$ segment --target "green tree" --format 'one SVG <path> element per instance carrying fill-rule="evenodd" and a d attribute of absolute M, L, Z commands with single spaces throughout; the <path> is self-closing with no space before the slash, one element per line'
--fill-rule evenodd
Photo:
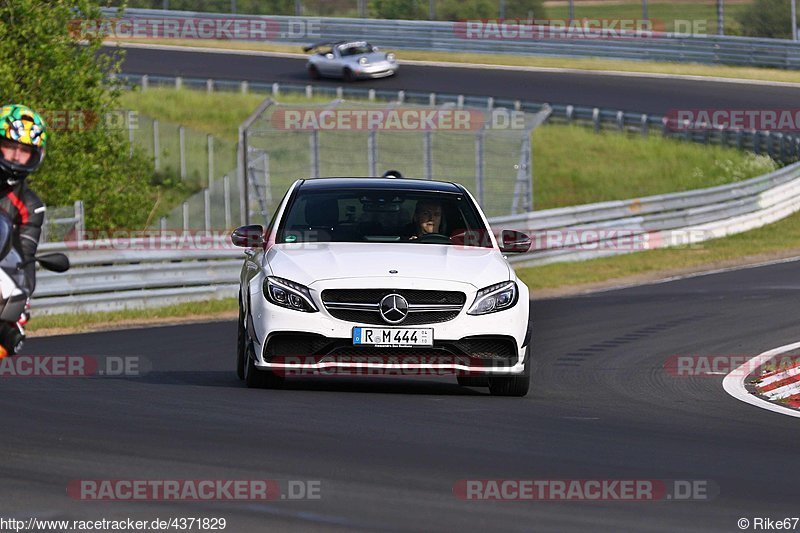
<path fill-rule="evenodd" d="M 154 202 L 154 190 L 146 160 L 139 155 L 129 158 L 129 147 L 124 131 L 107 119 L 117 113 L 119 88 L 109 84 L 108 75 L 119 72 L 121 57 L 116 54 L 102 52 L 100 35 L 85 32 L 88 21 L 100 19 L 99 7 L 89 0 L 0 0 L 0 103 L 16 102 L 28 105 L 50 120 L 46 159 L 40 170 L 30 178 L 32 188 L 50 205 L 65 205 L 79 199 L 85 202 L 88 228 L 140 227 Z"/>
<path fill-rule="evenodd" d="M 736 18 L 741 26 L 741 34 L 745 36 L 758 37 L 780 38 L 791 39 L 791 19 L 790 2 L 786 0 L 756 0 L 739 13 Z"/>

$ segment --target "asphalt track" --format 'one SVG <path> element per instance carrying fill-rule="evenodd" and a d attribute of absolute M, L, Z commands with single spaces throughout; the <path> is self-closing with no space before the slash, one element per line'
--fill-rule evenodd
<path fill-rule="evenodd" d="M 667 358 L 676 354 L 753 354 L 797 339 L 798 263 L 788 263 L 584 296 L 532 302 L 535 370 L 531 394 L 524 399 L 492 398 L 481 389 L 458 388 L 453 377 L 355 379 L 340 377 L 295 378 L 286 390 L 250 390 L 233 375 L 236 324 L 226 322 L 34 339 L 26 346 L 29 354 L 139 356 L 148 359 L 153 369 L 143 376 L 124 378 L 8 378 L 1 381 L 0 410 L 3 419 L 0 506 L 3 516 L 87 519 L 135 517 L 200 516 L 226 517 L 229 531 L 295 530 L 446 531 L 737 531 L 737 518 L 797 516 L 799 426 L 794 419 L 759 409 L 730 398 L 721 387 L 722 376 L 678 378 L 663 370 Z M 720 491 L 709 501 L 607 502 L 495 502 L 458 500 L 451 491 L 458 479 L 702 479 Z M 321 481 L 321 500 L 261 502 L 86 502 L 73 500 L 64 493 L 73 479 L 264 479 Z"/>
<path fill-rule="evenodd" d="M 795 109 L 800 98 L 800 88 L 679 79 L 636 78 L 588 73 L 536 72 L 471 68 L 447 68 L 432 66 L 404 65 L 396 77 L 356 82 L 355 87 L 490 96 L 541 102 L 604 107 L 648 113 L 665 113 L 671 110 L 704 108 L 723 109 L 783 108 Z M 343 83 L 337 80 L 310 82 L 306 74 L 304 60 L 294 58 L 129 48 L 123 67 L 125 73 L 207 78 L 337 86 Z"/>
<path fill-rule="evenodd" d="M 308 378 L 291 380 L 287 390 L 249 390 L 233 374 L 236 324 L 226 322 L 31 339 L 25 352 L 38 355 L 134 356 L 149 361 L 150 371 L 141 377 L 9 378 L 0 380 L 0 454 L 0 517 L 84 519 L 119 518 L 225 517 L 228 531 L 305 530 L 426 531 L 737 531 L 738 518 L 798 516 L 800 428 L 794 419 L 755 408 L 729 397 L 721 387 L 722 376 L 676 378 L 662 368 L 672 354 L 753 354 L 797 340 L 798 264 L 793 262 L 627 289 L 532 303 L 535 369 L 531 394 L 522 399 L 488 397 L 484 390 L 458 388 L 454 378 Z M 486 80 L 470 70 L 446 74 L 432 68 L 422 75 L 428 90 L 462 89 L 473 93 L 556 101 L 586 102 L 656 111 L 679 101 L 697 106 L 706 96 L 694 86 L 724 91 L 729 105 L 752 104 L 758 97 L 778 106 L 797 91 L 757 86 L 740 95 L 735 85 L 678 83 L 684 90 L 669 90 L 665 81 L 630 83 L 630 79 L 594 79 L 595 93 L 571 84 L 569 76 L 494 73 Z M 676 479 L 705 481 L 719 493 L 709 501 L 607 502 L 483 502 L 458 500 L 451 490 L 459 479 Z M 68 482 L 78 479 L 263 479 L 320 481 L 321 500 L 265 502 L 79 502 L 66 495 Z M 302 80 L 285 61 L 159 53 L 160 66 L 137 51 L 129 56 L 125 71 L 287 81 Z M 412 67 L 397 79 L 369 83 L 413 88 Z M 531 86 L 499 81 L 496 75 L 527 81 Z M 552 80 L 561 80 L 563 94 L 553 88 Z"/>

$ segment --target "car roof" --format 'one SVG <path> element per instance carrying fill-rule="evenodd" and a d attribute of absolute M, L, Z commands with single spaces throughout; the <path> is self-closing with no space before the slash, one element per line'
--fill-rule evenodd
<path fill-rule="evenodd" d="M 299 187 L 303 190 L 316 191 L 342 189 L 388 189 L 418 191 L 427 191 L 463 194 L 464 190 L 459 186 L 450 182 L 417 179 L 401 178 L 366 177 L 327 177 L 325 178 L 316 178 L 303 180 Z"/>

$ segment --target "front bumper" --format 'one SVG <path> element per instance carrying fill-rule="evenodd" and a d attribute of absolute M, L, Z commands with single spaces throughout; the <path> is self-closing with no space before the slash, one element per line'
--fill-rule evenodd
<path fill-rule="evenodd" d="M 380 78 L 394 75 L 399 70 L 399 65 L 395 63 L 382 62 L 374 64 L 360 65 L 354 69 L 354 75 L 359 78 Z"/>
<path fill-rule="evenodd" d="M 370 280 L 339 280 L 327 283 L 319 282 L 310 287 L 311 295 L 320 311 L 315 313 L 306 313 L 283 308 L 269 302 L 251 287 L 251 309 L 250 336 L 256 347 L 256 366 L 261 369 L 303 371 L 318 371 L 334 369 L 389 370 L 399 369 L 480 375 L 522 374 L 525 370 L 528 336 L 528 290 L 521 290 L 518 303 L 511 309 L 480 316 L 467 315 L 467 311 L 478 292 L 473 286 L 461 283 L 426 282 L 429 288 L 418 282 L 399 283 L 399 279 L 383 280 L 375 278 Z M 352 340 L 353 327 L 367 325 L 335 318 L 323 305 L 320 295 L 325 288 L 368 288 L 395 287 L 399 286 L 418 289 L 460 290 L 466 294 L 467 302 L 456 318 L 445 322 L 417 325 L 408 327 L 433 329 L 434 346 L 411 348 L 381 348 L 369 346 L 354 346 Z"/>

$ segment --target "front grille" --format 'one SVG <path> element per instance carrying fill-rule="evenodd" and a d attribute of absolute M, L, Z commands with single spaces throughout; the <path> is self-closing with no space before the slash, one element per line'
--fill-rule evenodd
<path fill-rule="evenodd" d="M 391 294 L 400 294 L 411 304 L 439 304 L 462 305 L 466 302 L 466 296 L 463 292 L 453 291 L 421 290 L 391 289 L 327 289 L 322 292 L 323 303 L 335 302 L 368 303 L 379 303 L 384 296 Z"/>
<path fill-rule="evenodd" d="M 362 325 L 401 326 L 408 326 L 439 323 L 452 320 L 458 316 L 459 312 L 429 312 L 411 313 L 400 323 L 395 325 L 386 323 L 378 312 L 374 311 L 334 310 L 329 310 L 332 316 L 338 319 L 357 324 Z"/>
<path fill-rule="evenodd" d="M 407 326 L 439 323 L 449 321 L 457 317 L 466 301 L 466 294 L 456 291 L 441 291 L 393 289 L 327 289 L 322 292 L 322 300 L 328 311 L 334 318 L 358 324 L 379 325 L 387 325 L 379 313 L 378 306 L 382 299 L 389 294 L 398 294 L 404 297 L 410 306 L 419 305 L 432 306 L 450 306 L 449 308 L 438 310 L 429 309 L 417 311 L 411 311 L 401 323 L 391 325 L 400 326 Z M 331 308 L 330 304 L 338 304 L 373 305 L 375 309 L 341 309 Z"/>

